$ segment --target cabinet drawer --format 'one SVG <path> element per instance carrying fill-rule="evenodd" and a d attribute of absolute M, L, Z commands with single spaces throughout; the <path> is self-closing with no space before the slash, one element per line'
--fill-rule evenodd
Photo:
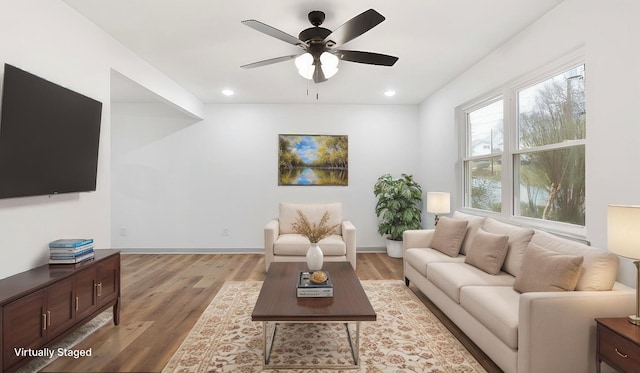
<path fill-rule="evenodd" d="M 639 346 L 624 338 L 605 327 L 598 327 L 598 343 L 600 356 L 606 361 L 626 372 L 634 372 L 640 365 L 640 348 Z"/>

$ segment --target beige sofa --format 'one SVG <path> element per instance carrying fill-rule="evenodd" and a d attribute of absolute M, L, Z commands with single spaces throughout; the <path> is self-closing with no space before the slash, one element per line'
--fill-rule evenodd
<path fill-rule="evenodd" d="M 436 230 L 413 230 L 404 232 L 403 243 L 404 274 L 407 285 L 413 284 L 436 305 L 505 372 L 532 373 L 575 373 L 595 372 L 595 317 L 624 317 L 635 312 L 635 290 L 616 281 L 619 258 L 610 252 L 558 237 L 542 231 L 511 225 L 492 219 L 455 212 L 451 219 L 441 218 Z M 491 245 L 502 248 L 503 243 L 506 247 L 505 251 L 490 249 Z M 454 252 L 457 244 L 461 252 Z M 451 233 L 462 233 L 461 237 Z"/>
<path fill-rule="evenodd" d="M 311 204 L 279 203 L 279 216 L 269 221 L 264 229 L 264 241 L 265 267 L 268 271 L 271 262 L 275 261 L 304 262 L 310 243 L 307 238 L 294 232 L 291 225 L 298 218 L 297 210 L 302 211 L 311 223 L 318 223 L 326 210 L 330 215 L 329 226 L 338 224 L 334 234 L 319 241 L 318 246 L 322 249 L 325 261 L 349 261 L 354 269 L 356 268 L 356 230 L 351 221 L 343 220 L 341 203 L 319 203 Z"/>

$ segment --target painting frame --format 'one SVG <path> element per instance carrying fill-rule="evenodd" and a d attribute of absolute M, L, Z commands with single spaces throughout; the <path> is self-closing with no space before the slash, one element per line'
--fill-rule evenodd
<path fill-rule="evenodd" d="M 278 134 L 278 186 L 348 186 L 348 135 L 309 134 Z"/>

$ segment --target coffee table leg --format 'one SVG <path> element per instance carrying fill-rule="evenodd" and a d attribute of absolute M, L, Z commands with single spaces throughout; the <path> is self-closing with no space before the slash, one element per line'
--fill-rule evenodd
<path fill-rule="evenodd" d="M 268 336 L 268 322 L 264 320 L 263 324 L 264 346 L 264 364 L 265 366 L 269 364 L 270 357 L 272 350 L 275 338 L 277 327 L 277 321 L 274 325 L 273 332 L 270 339 Z"/>
<path fill-rule="evenodd" d="M 360 331 L 360 321 L 356 322 L 356 354 L 355 365 L 359 367 L 360 363 L 359 359 Z"/>
<path fill-rule="evenodd" d="M 353 339 L 351 335 L 348 323 L 344 323 L 346 330 L 349 343 L 351 351 L 355 366 L 359 366 L 359 353 L 360 331 L 360 324 L 359 320 L 356 324 L 355 346 L 354 347 Z"/>

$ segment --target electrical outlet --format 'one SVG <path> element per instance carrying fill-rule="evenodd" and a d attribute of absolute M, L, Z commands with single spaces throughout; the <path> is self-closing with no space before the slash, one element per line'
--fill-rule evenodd
<path fill-rule="evenodd" d="M 120 231 L 120 236 L 125 237 L 127 236 L 127 232 L 126 228 L 121 228 Z"/>
<path fill-rule="evenodd" d="M 226 228 L 223 228 L 222 232 L 222 236 L 229 236 L 229 229 L 225 227 Z"/>

